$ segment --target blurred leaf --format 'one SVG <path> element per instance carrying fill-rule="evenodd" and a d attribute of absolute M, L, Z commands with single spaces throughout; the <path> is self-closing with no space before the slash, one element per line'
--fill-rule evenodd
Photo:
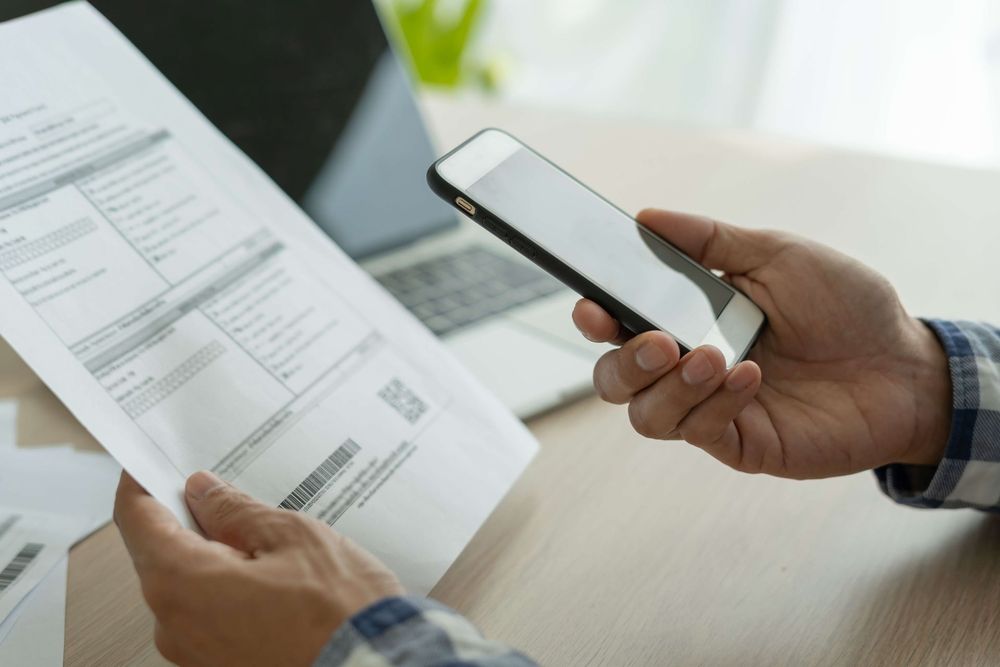
<path fill-rule="evenodd" d="M 388 8 L 409 53 L 413 67 L 420 81 L 434 86 L 456 87 L 466 79 L 466 56 L 471 36 L 485 4 L 485 0 L 467 0 L 456 20 L 446 21 L 440 19 L 439 0 L 421 0 L 417 2 L 402 0 L 390 0 Z"/>

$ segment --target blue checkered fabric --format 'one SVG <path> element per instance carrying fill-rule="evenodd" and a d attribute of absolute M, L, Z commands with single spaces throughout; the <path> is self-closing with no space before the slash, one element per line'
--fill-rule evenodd
<path fill-rule="evenodd" d="M 486 640 L 470 622 L 452 610 L 431 600 L 412 597 L 394 597 L 380 601 L 354 616 L 335 633 L 314 664 L 318 667 L 346 666 L 351 667 L 527 667 L 537 664 L 525 656 L 500 643 Z"/>
<path fill-rule="evenodd" d="M 894 464 L 877 469 L 875 473 L 884 492 L 897 502 L 910 506 L 930 508 L 962 508 L 969 507 L 996 512 L 1000 511 L 1000 329 L 980 323 L 927 320 L 926 324 L 934 331 L 947 353 L 953 390 L 953 415 L 950 433 L 943 460 L 935 467 Z"/>

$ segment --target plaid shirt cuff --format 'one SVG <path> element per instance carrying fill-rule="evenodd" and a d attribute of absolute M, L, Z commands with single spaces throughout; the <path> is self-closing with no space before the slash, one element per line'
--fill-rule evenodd
<path fill-rule="evenodd" d="M 950 433 L 943 459 L 937 467 L 894 464 L 874 470 L 881 487 L 890 498 L 904 505 L 928 508 L 958 508 L 971 507 L 1000 513 L 1000 329 L 979 323 L 926 320 L 927 324 L 938 337 L 948 357 L 953 390 L 953 413 Z"/>
<path fill-rule="evenodd" d="M 450 665 L 468 667 L 529 667 L 537 663 L 499 643 L 485 640 L 471 623 L 452 610 L 431 600 L 413 597 L 393 597 L 381 601 L 360 612 L 343 625 L 331 638 L 314 664 L 318 667 L 419 667 Z"/>

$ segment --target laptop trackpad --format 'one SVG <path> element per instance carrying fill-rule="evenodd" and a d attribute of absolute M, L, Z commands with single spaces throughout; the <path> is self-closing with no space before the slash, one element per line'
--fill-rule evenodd
<path fill-rule="evenodd" d="M 518 416 L 526 417 L 556 406 L 572 397 L 583 395 L 592 390 L 592 363 L 564 344 L 547 340 L 522 325 L 497 320 L 456 333 L 445 338 L 446 345 L 475 376 Z"/>

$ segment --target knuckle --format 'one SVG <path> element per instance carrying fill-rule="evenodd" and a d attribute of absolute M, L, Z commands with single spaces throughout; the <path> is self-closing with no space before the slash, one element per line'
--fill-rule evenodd
<path fill-rule="evenodd" d="M 811 255 L 812 253 L 810 243 L 803 237 L 788 232 L 780 231 L 773 231 L 769 232 L 758 232 L 761 238 L 766 240 L 776 248 L 778 252 Z"/>
<path fill-rule="evenodd" d="M 323 582 L 316 578 L 304 577 L 297 580 L 292 586 L 296 592 L 295 598 L 301 604 L 315 608 L 320 613 L 329 608 L 332 598 L 336 598 L 336 592 Z"/>
<path fill-rule="evenodd" d="M 297 512 L 275 510 L 262 516 L 255 522 L 256 530 L 263 542 L 270 544 L 284 544 L 299 540 L 308 528 L 308 517 Z"/>
<path fill-rule="evenodd" d="M 598 360 L 594 367 L 593 376 L 593 383 L 599 397 L 606 402 L 614 402 L 614 395 L 611 389 L 609 380 L 610 372 L 610 366 L 614 363 L 612 355 L 616 352 L 613 351 L 603 354 Z"/>
<path fill-rule="evenodd" d="M 593 385 L 598 396 L 602 401 L 610 403 L 613 402 L 609 393 L 608 392 L 598 368 L 595 367 L 593 375 Z"/>
<path fill-rule="evenodd" d="M 622 368 L 624 362 L 622 358 L 623 351 L 620 349 L 607 352 L 598 360 L 594 370 L 594 385 L 600 397 L 606 402 L 617 404 L 625 403 L 633 394 L 630 388 L 630 384 L 623 379 L 625 375 Z"/>
<path fill-rule="evenodd" d="M 299 512 L 284 511 L 275 513 L 270 517 L 275 530 L 281 534 L 291 536 L 300 535 L 310 531 L 311 527 L 311 519 L 307 516 Z"/>
<path fill-rule="evenodd" d="M 717 425 L 705 422 L 701 420 L 697 420 L 691 423 L 682 423 L 679 429 L 680 436 L 687 442 L 694 445 L 706 445 L 714 443 L 721 437 L 722 429 Z"/>
<path fill-rule="evenodd" d="M 330 526 L 314 518 L 301 514 L 296 514 L 296 529 L 293 537 L 298 540 L 302 541 L 306 541 L 312 544 L 332 545 L 336 549 L 341 548 L 344 537 L 330 530 Z"/>
<path fill-rule="evenodd" d="M 658 437 L 657 431 L 652 424 L 648 413 L 648 409 L 642 401 L 634 400 L 628 405 L 628 413 L 630 422 L 634 430 L 643 437 L 654 438 Z"/>
<path fill-rule="evenodd" d="M 212 503 L 212 510 L 216 518 L 221 521 L 227 521 L 237 517 L 246 505 L 245 499 L 239 494 L 225 487 L 220 487 L 210 491 L 207 500 Z"/>
<path fill-rule="evenodd" d="M 323 532 L 325 532 L 330 545 L 336 552 L 348 552 L 353 553 L 357 551 L 358 547 L 348 538 L 340 532 L 327 529 Z"/>

